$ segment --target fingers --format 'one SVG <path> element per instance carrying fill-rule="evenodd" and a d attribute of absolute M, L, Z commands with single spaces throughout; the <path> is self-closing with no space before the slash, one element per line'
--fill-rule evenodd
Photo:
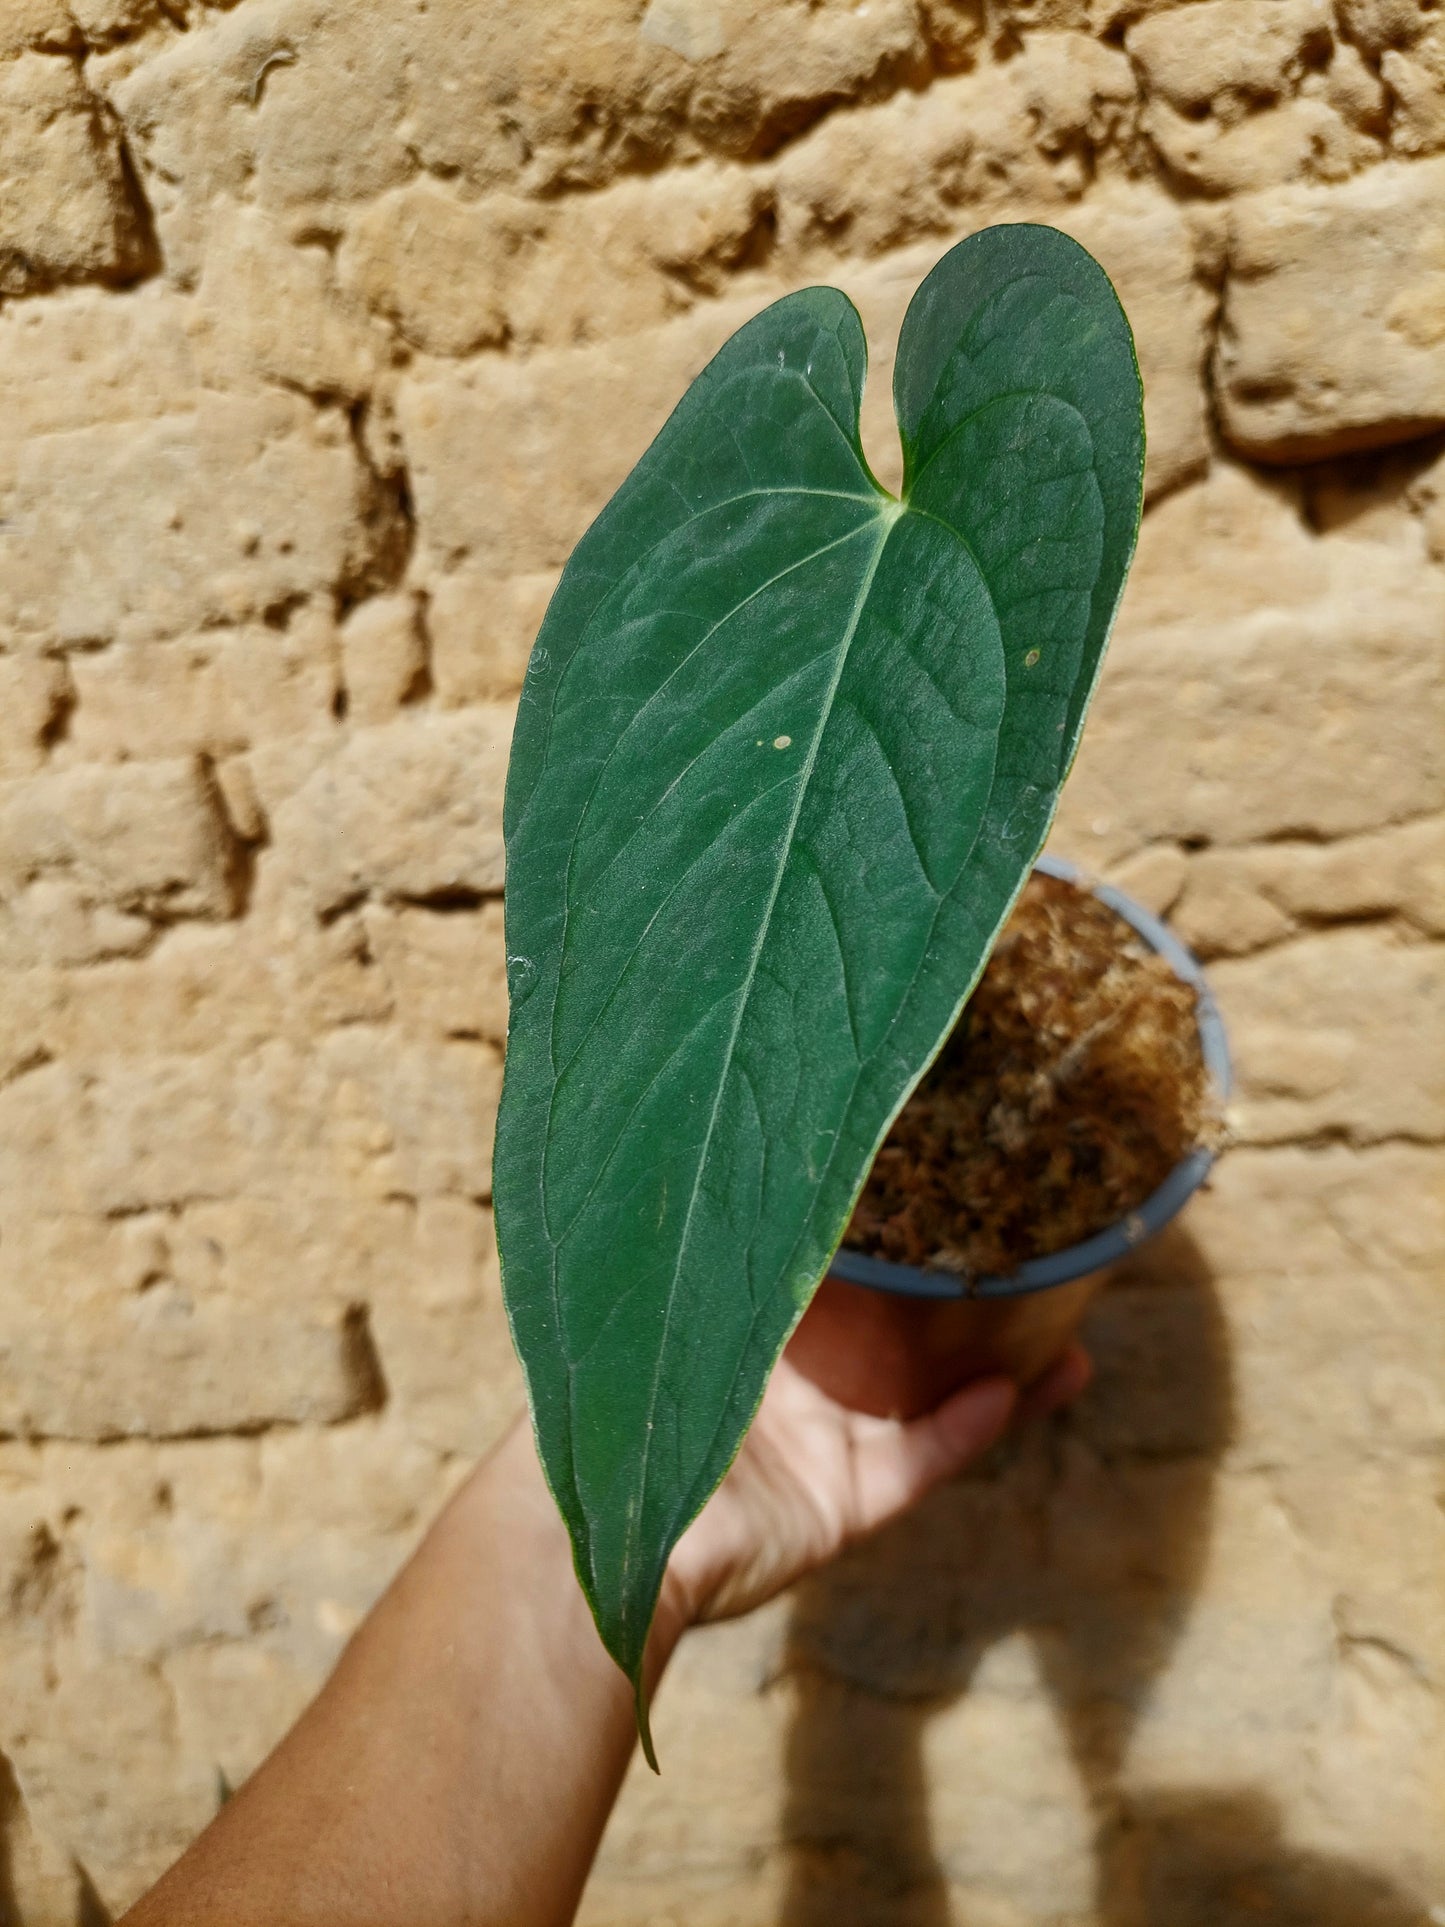
<path fill-rule="evenodd" d="M 1085 1348 L 1075 1341 L 1025 1394 L 1003 1376 L 974 1380 L 954 1394 L 936 1410 L 906 1424 L 886 1426 L 856 1441 L 860 1516 L 855 1526 L 858 1533 L 870 1532 L 906 1510 L 934 1486 L 959 1473 L 997 1441 L 1012 1422 L 1042 1419 L 1078 1398 L 1092 1379 L 1094 1366 Z"/>
<path fill-rule="evenodd" d="M 1018 1393 L 1013 1381 L 999 1376 L 972 1381 L 932 1412 L 907 1423 L 876 1422 L 859 1428 L 855 1440 L 858 1510 L 854 1535 L 871 1532 L 910 1507 L 930 1489 L 958 1472 L 989 1448 L 1005 1431 L 1016 1408 Z"/>

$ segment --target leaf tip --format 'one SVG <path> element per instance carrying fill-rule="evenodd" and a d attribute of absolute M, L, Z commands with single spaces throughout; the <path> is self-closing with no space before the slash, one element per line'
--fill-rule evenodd
<path fill-rule="evenodd" d="M 647 1696 L 640 1677 L 634 1679 L 634 1700 L 637 1729 L 644 1757 L 648 1765 L 654 1773 L 660 1776 L 660 1768 L 650 1728 L 650 1711 Z"/>

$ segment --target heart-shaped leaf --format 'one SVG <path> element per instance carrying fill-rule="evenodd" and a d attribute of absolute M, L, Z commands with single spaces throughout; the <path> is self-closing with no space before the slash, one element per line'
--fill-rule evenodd
<path fill-rule="evenodd" d="M 636 1683 L 668 1553 L 735 1455 L 776 1360 L 826 1268 L 882 1137 L 955 1021 L 1048 829 L 1094 685 L 1138 530 L 1143 449 L 1140 383 L 1129 328 L 1106 276 L 1081 247 L 1044 226 L 986 230 L 954 247 L 917 291 L 903 326 L 894 385 L 906 467 L 901 501 L 880 490 L 864 462 L 857 425 L 867 352 L 857 312 L 839 291 L 816 288 L 783 299 L 740 330 L 705 369 L 573 554 L 533 650 L 516 724 L 506 801 L 507 933 L 512 1009 L 493 1181 L 504 1288 L 547 1476 L 573 1540 L 577 1569 L 607 1647 Z"/>

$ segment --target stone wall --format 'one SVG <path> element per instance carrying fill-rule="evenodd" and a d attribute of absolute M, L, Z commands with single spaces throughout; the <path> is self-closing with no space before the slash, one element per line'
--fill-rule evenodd
<path fill-rule="evenodd" d="M 1160 907 L 1212 963 L 1240 1059 L 1236 1143 L 1210 1192 L 1103 1299 L 1091 1329 L 1100 1378 L 1076 1414 L 1010 1446 L 890 1536 L 749 1624 L 696 1635 L 663 1695 L 662 1776 L 631 1781 L 585 1908 L 585 1922 L 1178 1927 L 1251 1920 L 1370 1927 L 1445 1918 L 1445 1037 L 1445 11 L 1412 0 L 240 0 L 2 0 L 0 57 L 0 1918 L 68 1927 L 116 1912 L 182 1847 L 299 1709 L 444 1495 L 518 1404 L 491 1246 L 487 1171 L 502 1044 L 500 783 L 525 651 L 570 546 L 725 334 L 779 291 L 827 278 L 859 301 L 875 346 L 867 425 L 880 474 L 896 477 L 885 380 L 899 316 L 921 273 L 956 236 L 996 218 L 1052 220 L 1101 256 L 1134 319 L 1148 388 L 1150 501 L 1136 574 L 1056 842 Z"/>

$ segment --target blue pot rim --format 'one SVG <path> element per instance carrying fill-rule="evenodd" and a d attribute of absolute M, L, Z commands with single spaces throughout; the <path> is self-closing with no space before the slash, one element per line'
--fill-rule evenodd
<path fill-rule="evenodd" d="M 927 1299 L 1004 1298 L 1045 1290 L 1073 1281 L 1121 1259 L 1164 1228 L 1206 1179 L 1217 1153 L 1203 1147 L 1186 1155 L 1134 1213 L 1085 1241 L 1027 1262 L 1013 1276 L 964 1279 L 952 1273 L 899 1264 L 839 1248 L 829 1266 L 829 1276 L 881 1291 Z M 1046 853 L 1037 860 L 1034 871 L 1081 885 L 1116 912 L 1196 993 L 1196 1014 L 1203 1061 L 1222 1106 L 1232 1090 L 1232 1070 L 1224 1022 L 1201 965 L 1184 944 L 1157 917 L 1118 888 L 1098 880 L 1065 858 Z"/>

